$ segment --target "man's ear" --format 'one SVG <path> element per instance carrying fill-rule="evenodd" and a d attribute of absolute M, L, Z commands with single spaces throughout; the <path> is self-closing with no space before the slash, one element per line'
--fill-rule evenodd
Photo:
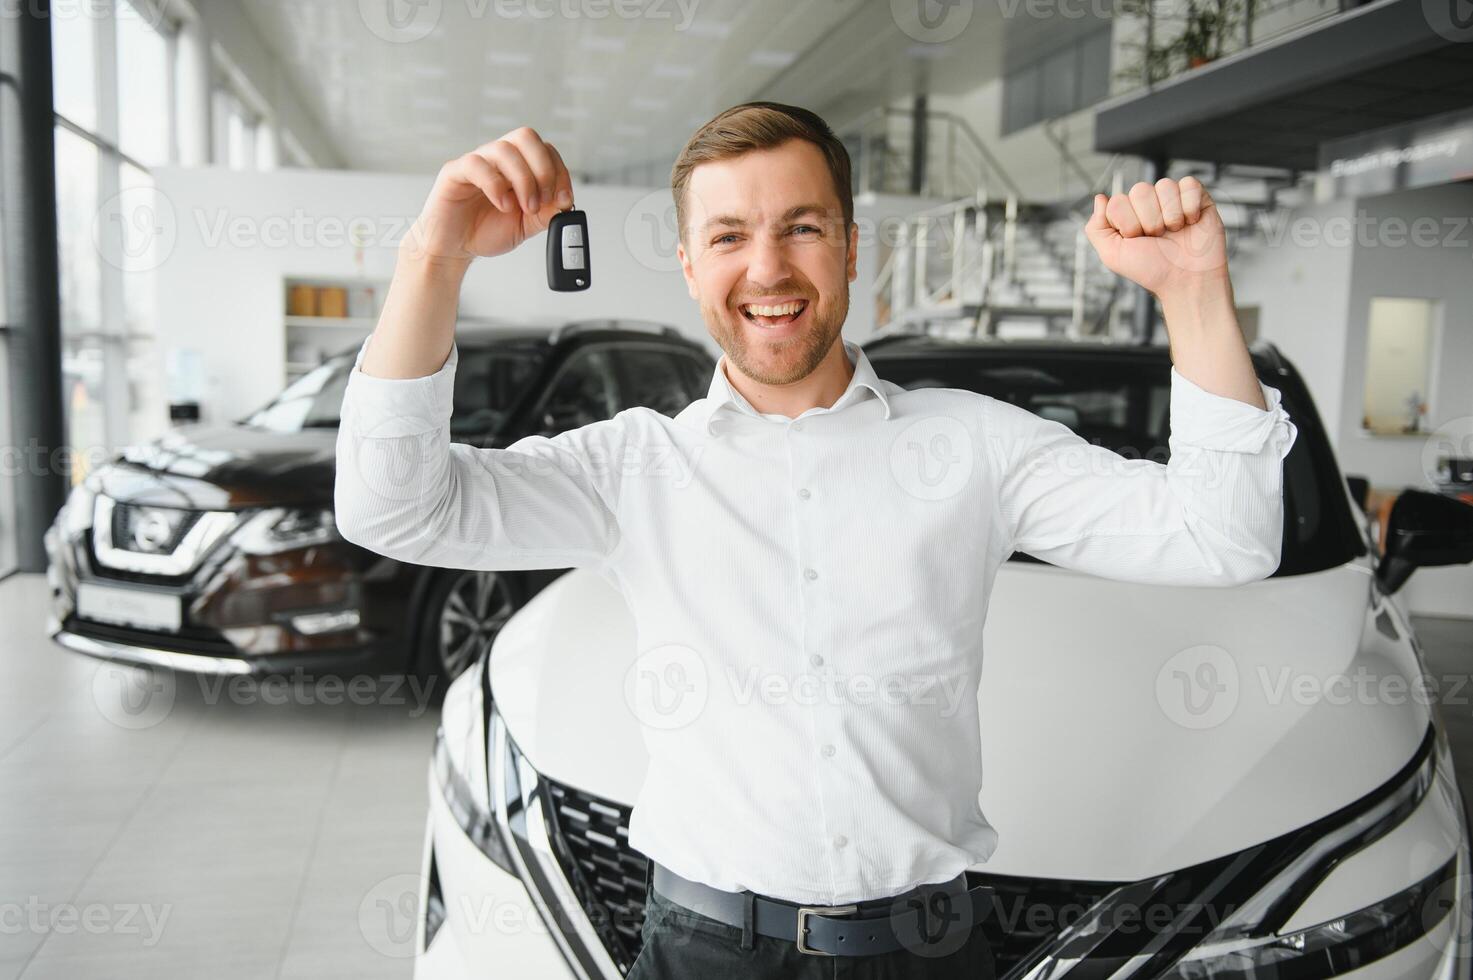
<path fill-rule="evenodd" d="M 857 256 L 859 240 L 859 230 L 856 222 L 851 222 L 849 233 L 847 270 L 847 280 L 852 283 L 857 279 Z"/>
<path fill-rule="evenodd" d="M 682 272 L 686 280 L 689 294 L 692 299 L 698 299 L 694 275 L 690 260 L 685 250 L 683 241 L 677 245 L 677 256 L 681 265 Z"/>

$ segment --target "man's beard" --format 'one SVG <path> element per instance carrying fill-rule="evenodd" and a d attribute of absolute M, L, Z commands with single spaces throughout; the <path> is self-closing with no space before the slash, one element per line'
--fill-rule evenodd
<path fill-rule="evenodd" d="M 749 343 L 749 335 L 765 329 L 747 319 L 740 309 L 714 308 L 703 304 L 702 312 L 710 333 L 735 367 L 744 375 L 762 384 L 775 386 L 790 384 L 811 374 L 823 360 L 840 334 L 849 308 L 848 282 L 844 282 L 843 291 L 824 304 L 811 300 L 803 315 L 811 321 L 799 334 L 773 342 Z M 743 322 L 734 324 L 732 315 Z"/>

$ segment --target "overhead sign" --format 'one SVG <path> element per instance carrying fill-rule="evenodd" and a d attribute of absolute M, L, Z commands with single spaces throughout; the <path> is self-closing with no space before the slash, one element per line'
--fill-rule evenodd
<path fill-rule="evenodd" d="M 1323 143 L 1319 150 L 1320 198 L 1354 197 L 1446 183 L 1473 178 L 1473 110 L 1465 109 Z"/>

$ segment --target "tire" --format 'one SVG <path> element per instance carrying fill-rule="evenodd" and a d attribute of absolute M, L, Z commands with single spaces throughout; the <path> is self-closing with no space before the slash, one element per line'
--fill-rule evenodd
<path fill-rule="evenodd" d="M 435 678 L 442 691 L 478 658 L 494 641 L 504 622 L 523 605 L 523 590 L 520 583 L 506 572 L 460 569 L 452 569 L 438 575 L 429 588 L 419 631 L 416 657 L 417 671 L 425 678 Z"/>

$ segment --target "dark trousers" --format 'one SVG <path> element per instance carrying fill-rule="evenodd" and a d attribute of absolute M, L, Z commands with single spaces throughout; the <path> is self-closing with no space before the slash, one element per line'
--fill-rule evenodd
<path fill-rule="evenodd" d="M 642 930 L 643 945 L 625 980 L 840 980 L 994 980 L 992 956 L 981 925 L 973 928 L 965 943 L 946 956 L 928 956 L 907 950 L 857 957 L 802 954 L 793 942 L 769 937 L 715 920 L 672 902 L 649 887 Z"/>

